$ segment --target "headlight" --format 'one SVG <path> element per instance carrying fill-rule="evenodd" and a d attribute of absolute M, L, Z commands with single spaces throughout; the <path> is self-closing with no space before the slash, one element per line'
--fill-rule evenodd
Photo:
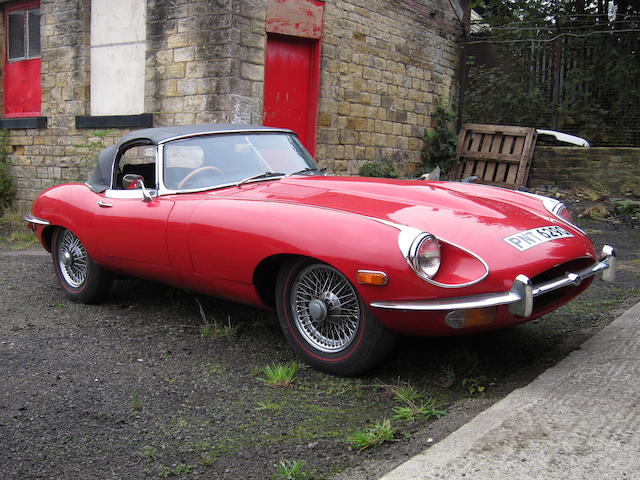
<path fill-rule="evenodd" d="M 415 238 L 410 248 L 408 257 L 407 259 L 415 272 L 421 277 L 425 279 L 432 279 L 436 274 L 440 266 L 440 246 L 437 238 L 428 233 L 424 233 Z"/>
<path fill-rule="evenodd" d="M 544 207 L 551 213 L 557 217 L 573 225 L 574 223 L 572 215 L 570 211 L 565 204 L 561 202 L 551 198 L 544 198 L 542 202 Z"/>

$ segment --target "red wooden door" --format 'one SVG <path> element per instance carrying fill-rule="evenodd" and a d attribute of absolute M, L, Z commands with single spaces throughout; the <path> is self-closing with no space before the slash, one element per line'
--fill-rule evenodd
<path fill-rule="evenodd" d="M 269 34 L 267 40 L 265 68 L 264 107 L 263 125 L 292 129 L 296 132 L 307 149 L 313 154 L 315 150 L 315 139 L 318 91 L 318 80 L 319 40 L 273 34 Z"/>
<path fill-rule="evenodd" d="M 41 115 L 41 70 L 40 47 L 40 19 L 39 2 L 26 2 L 9 7 L 5 10 L 4 21 L 6 36 L 6 42 L 4 62 L 4 104 L 5 116 L 10 117 L 30 116 Z"/>

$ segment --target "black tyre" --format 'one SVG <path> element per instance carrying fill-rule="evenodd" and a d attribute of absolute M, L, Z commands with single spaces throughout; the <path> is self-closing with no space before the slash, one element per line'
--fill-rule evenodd
<path fill-rule="evenodd" d="M 57 228 L 53 235 L 52 242 L 52 253 L 54 268 L 59 282 L 68 297 L 73 300 L 85 303 L 95 303 L 105 299 L 108 295 L 113 279 L 113 275 L 94 263 L 79 238 L 72 231 L 62 228 Z"/>
<path fill-rule="evenodd" d="M 329 265 L 315 261 L 298 259 L 284 265 L 279 274 L 276 290 L 276 304 L 279 320 L 286 338 L 297 354 L 315 368 L 333 374 L 347 376 L 358 375 L 372 368 L 387 356 L 395 343 L 395 335 L 379 324 L 363 303 L 357 291 L 344 275 Z"/>

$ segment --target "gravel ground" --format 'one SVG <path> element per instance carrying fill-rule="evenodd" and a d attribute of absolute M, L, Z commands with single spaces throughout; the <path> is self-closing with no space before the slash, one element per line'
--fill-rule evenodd
<path fill-rule="evenodd" d="M 133 280 L 118 280 L 107 303 L 91 306 L 69 302 L 56 282 L 49 256 L 38 250 L 19 252 L 0 250 L 0 307 L 4 313 L 0 328 L 0 479 L 82 479 L 167 478 L 263 479 L 272 477 L 280 460 L 303 460 L 314 478 L 373 479 L 438 440 L 483 409 L 534 378 L 640 298 L 640 230 L 631 225 L 592 221 L 586 226 L 599 246 L 608 241 L 617 247 L 621 261 L 619 279 L 613 286 L 597 281 L 582 297 L 548 316 L 509 330 L 465 337 L 432 339 L 404 338 L 385 365 L 363 378 L 343 380 L 302 367 L 292 388 L 270 387 L 258 379 L 260 366 L 295 361 L 273 314 L 200 296 L 198 301 L 189 293 L 148 282 Z M 360 453 L 345 442 L 349 433 L 391 416 L 394 400 L 387 387 L 406 382 L 447 409 L 449 414 L 439 420 L 395 421 L 396 441 Z M 215 339 L 200 335 L 203 322 L 199 302 L 209 323 L 233 326 L 233 335 Z M 484 387 L 482 392 L 470 393 L 468 384 Z"/>

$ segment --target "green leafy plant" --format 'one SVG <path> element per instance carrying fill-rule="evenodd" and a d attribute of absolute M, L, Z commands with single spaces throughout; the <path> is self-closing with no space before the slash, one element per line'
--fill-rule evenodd
<path fill-rule="evenodd" d="M 8 134 L 7 130 L 0 130 L 0 215 L 12 205 L 15 192 L 15 187 L 13 179 L 9 172 L 10 168 L 10 163 L 8 160 L 6 153 L 6 141 Z"/>
<path fill-rule="evenodd" d="M 393 426 L 390 419 L 385 419 L 363 430 L 355 430 L 348 435 L 347 442 L 351 444 L 352 447 L 360 451 L 391 441 L 395 439 L 396 430 Z"/>
<path fill-rule="evenodd" d="M 444 177 L 453 170 L 455 161 L 455 153 L 457 141 L 457 134 L 454 128 L 454 123 L 456 115 L 448 106 L 442 98 L 438 98 L 435 103 L 434 108 L 431 114 L 432 124 L 432 129 L 427 131 L 423 137 L 424 143 L 421 152 L 421 167 L 417 170 L 418 175 L 432 171 L 438 165 Z"/>
<path fill-rule="evenodd" d="M 616 204 L 616 213 L 622 215 L 631 215 L 631 216 L 640 214 L 640 202 L 634 202 L 628 199 Z"/>
<path fill-rule="evenodd" d="M 264 374 L 264 377 L 258 377 L 259 380 L 271 386 L 279 386 L 288 388 L 292 387 L 295 380 L 295 377 L 300 366 L 298 362 L 292 362 L 288 364 L 272 365 L 268 365 L 260 369 L 260 374 Z"/>
<path fill-rule="evenodd" d="M 157 457 L 157 451 L 154 447 L 150 446 L 145 446 L 141 452 L 140 451 L 140 455 L 144 460 L 144 461 L 149 463 L 154 461 Z"/>
<path fill-rule="evenodd" d="M 408 383 L 399 383 L 396 385 L 384 386 L 385 390 L 386 389 L 394 395 L 394 401 L 398 403 L 404 404 L 410 402 L 417 402 L 421 400 L 422 396 L 415 387 Z"/>
<path fill-rule="evenodd" d="M 359 176 L 371 177 L 375 177 L 398 178 L 398 174 L 395 169 L 390 159 L 387 158 L 380 161 L 369 162 L 365 163 L 360 167 L 359 172 Z"/>
<path fill-rule="evenodd" d="M 302 460 L 290 460 L 282 459 L 276 466 L 276 473 L 270 477 L 274 480 L 311 480 L 315 478 L 318 478 L 314 472 L 306 470 L 306 462 Z"/>
<path fill-rule="evenodd" d="M 472 395 L 478 393 L 483 393 L 486 388 L 484 384 L 486 380 L 482 377 L 465 377 L 462 381 L 462 386 L 467 389 L 468 393 Z"/>

